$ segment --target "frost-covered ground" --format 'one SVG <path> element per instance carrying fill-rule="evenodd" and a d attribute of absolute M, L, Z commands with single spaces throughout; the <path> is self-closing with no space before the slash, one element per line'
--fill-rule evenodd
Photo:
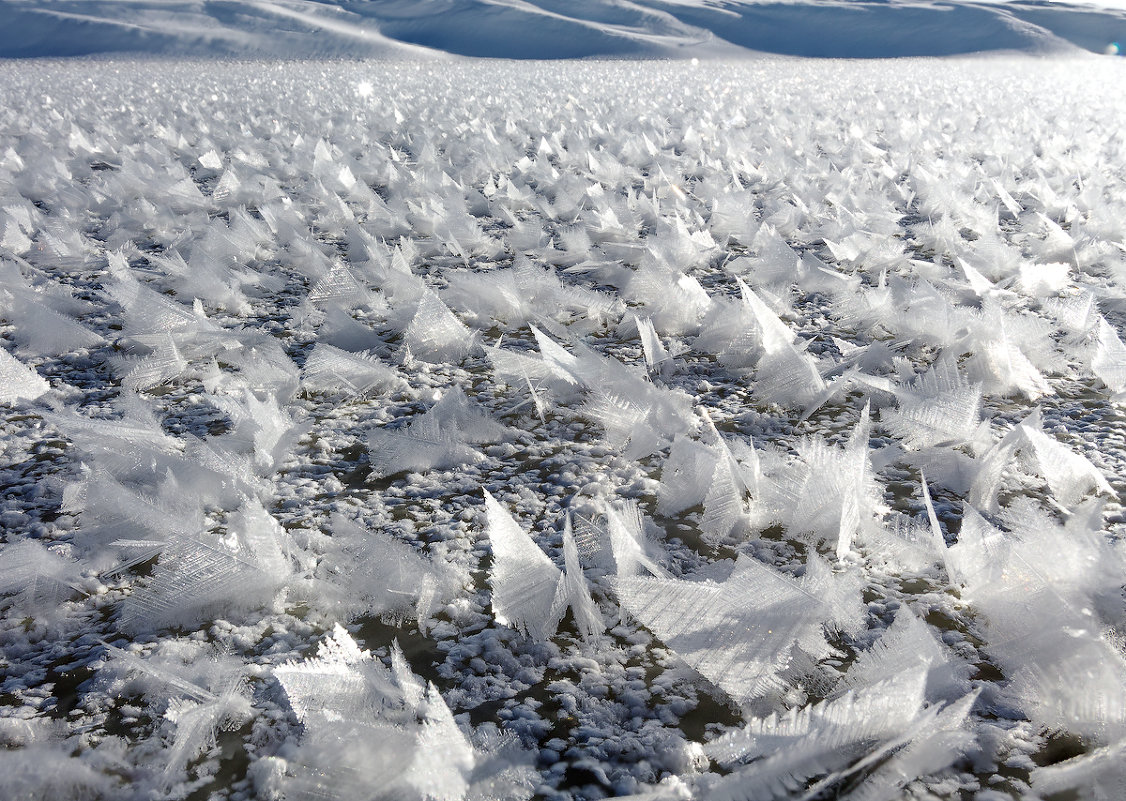
<path fill-rule="evenodd" d="M 596 798 L 633 793 L 651 799 L 1120 797 L 1126 730 L 1123 516 L 1126 283 L 1126 72 L 1117 61 L 978 61 L 571 64 L 415 64 L 28 63 L 0 65 L 0 525 L 2 798 Z"/>

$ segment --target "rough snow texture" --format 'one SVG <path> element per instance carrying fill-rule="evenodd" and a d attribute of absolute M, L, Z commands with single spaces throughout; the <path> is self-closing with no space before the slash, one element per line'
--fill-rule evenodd
<path fill-rule="evenodd" d="M 1126 729 L 1122 397 L 1126 383 L 1126 175 L 1125 73 L 1115 60 L 674 64 L 461 64 L 457 71 L 414 63 L 221 64 L 28 62 L 0 67 L 0 796 L 26 798 L 492 799 L 901 797 L 1121 797 Z"/>

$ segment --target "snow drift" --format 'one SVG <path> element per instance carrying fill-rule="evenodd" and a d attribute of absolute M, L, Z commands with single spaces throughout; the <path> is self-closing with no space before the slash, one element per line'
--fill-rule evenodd
<path fill-rule="evenodd" d="M 1032 0 L 1001 3 L 964 2 L 889 2 L 882 0 L 838 0 L 834 2 L 778 2 L 686 0 L 585 0 L 581 2 L 466 0 L 233 0 L 199 3 L 158 0 L 1 0 L 0 5 L 0 57 L 51 57 L 114 53 L 239 57 L 318 57 L 439 58 L 445 55 L 529 59 L 612 57 L 735 58 L 757 53 L 848 58 L 951 55 L 987 51 L 1044 52 L 1081 49 L 1102 54 L 1114 42 L 1126 42 L 1126 11 Z"/>

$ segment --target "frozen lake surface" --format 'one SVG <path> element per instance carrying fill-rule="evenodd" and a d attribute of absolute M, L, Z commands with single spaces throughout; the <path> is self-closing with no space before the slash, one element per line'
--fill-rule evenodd
<path fill-rule="evenodd" d="M 1125 778 L 1126 672 L 1122 492 L 1126 485 L 1126 173 L 1126 67 L 1114 58 L 990 58 L 952 60 L 665 62 L 321 62 L 31 61 L 0 66 L 0 796 L 23 798 L 655 799 L 1112 797 Z"/>

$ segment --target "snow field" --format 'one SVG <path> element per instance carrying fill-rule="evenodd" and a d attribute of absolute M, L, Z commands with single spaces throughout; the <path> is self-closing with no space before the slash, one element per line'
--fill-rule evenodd
<path fill-rule="evenodd" d="M 943 56 L 994 51 L 1037 53 L 1119 53 L 1126 38 L 1126 12 L 1120 0 L 1075 4 L 1034 0 L 913 2 L 725 0 L 721 5 L 709 0 L 630 0 L 586 0 L 564 4 L 553 0 L 457 0 L 379 0 L 286 0 L 285 5 L 257 0 L 225 0 L 221 5 L 159 0 L 0 0 L 0 58 L 65 57 L 104 54 L 152 54 L 185 58 L 314 58 L 443 59 L 452 56 L 525 59 L 629 58 L 728 59 L 754 58 L 766 53 L 808 57 L 865 58 Z"/>
<path fill-rule="evenodd" d="M 1124 70 L 1112 60 L 987 59 L 937 62 L 559 63 L 354 63 L 32 62 L 0 65 L 0 435 L 2 646 L 0 794 L 34 798 L 692 798 L 1115 797 L 1126 733 L 1122 524 L 1126 295 L 1126 111 L 1117 94 Z"/>

